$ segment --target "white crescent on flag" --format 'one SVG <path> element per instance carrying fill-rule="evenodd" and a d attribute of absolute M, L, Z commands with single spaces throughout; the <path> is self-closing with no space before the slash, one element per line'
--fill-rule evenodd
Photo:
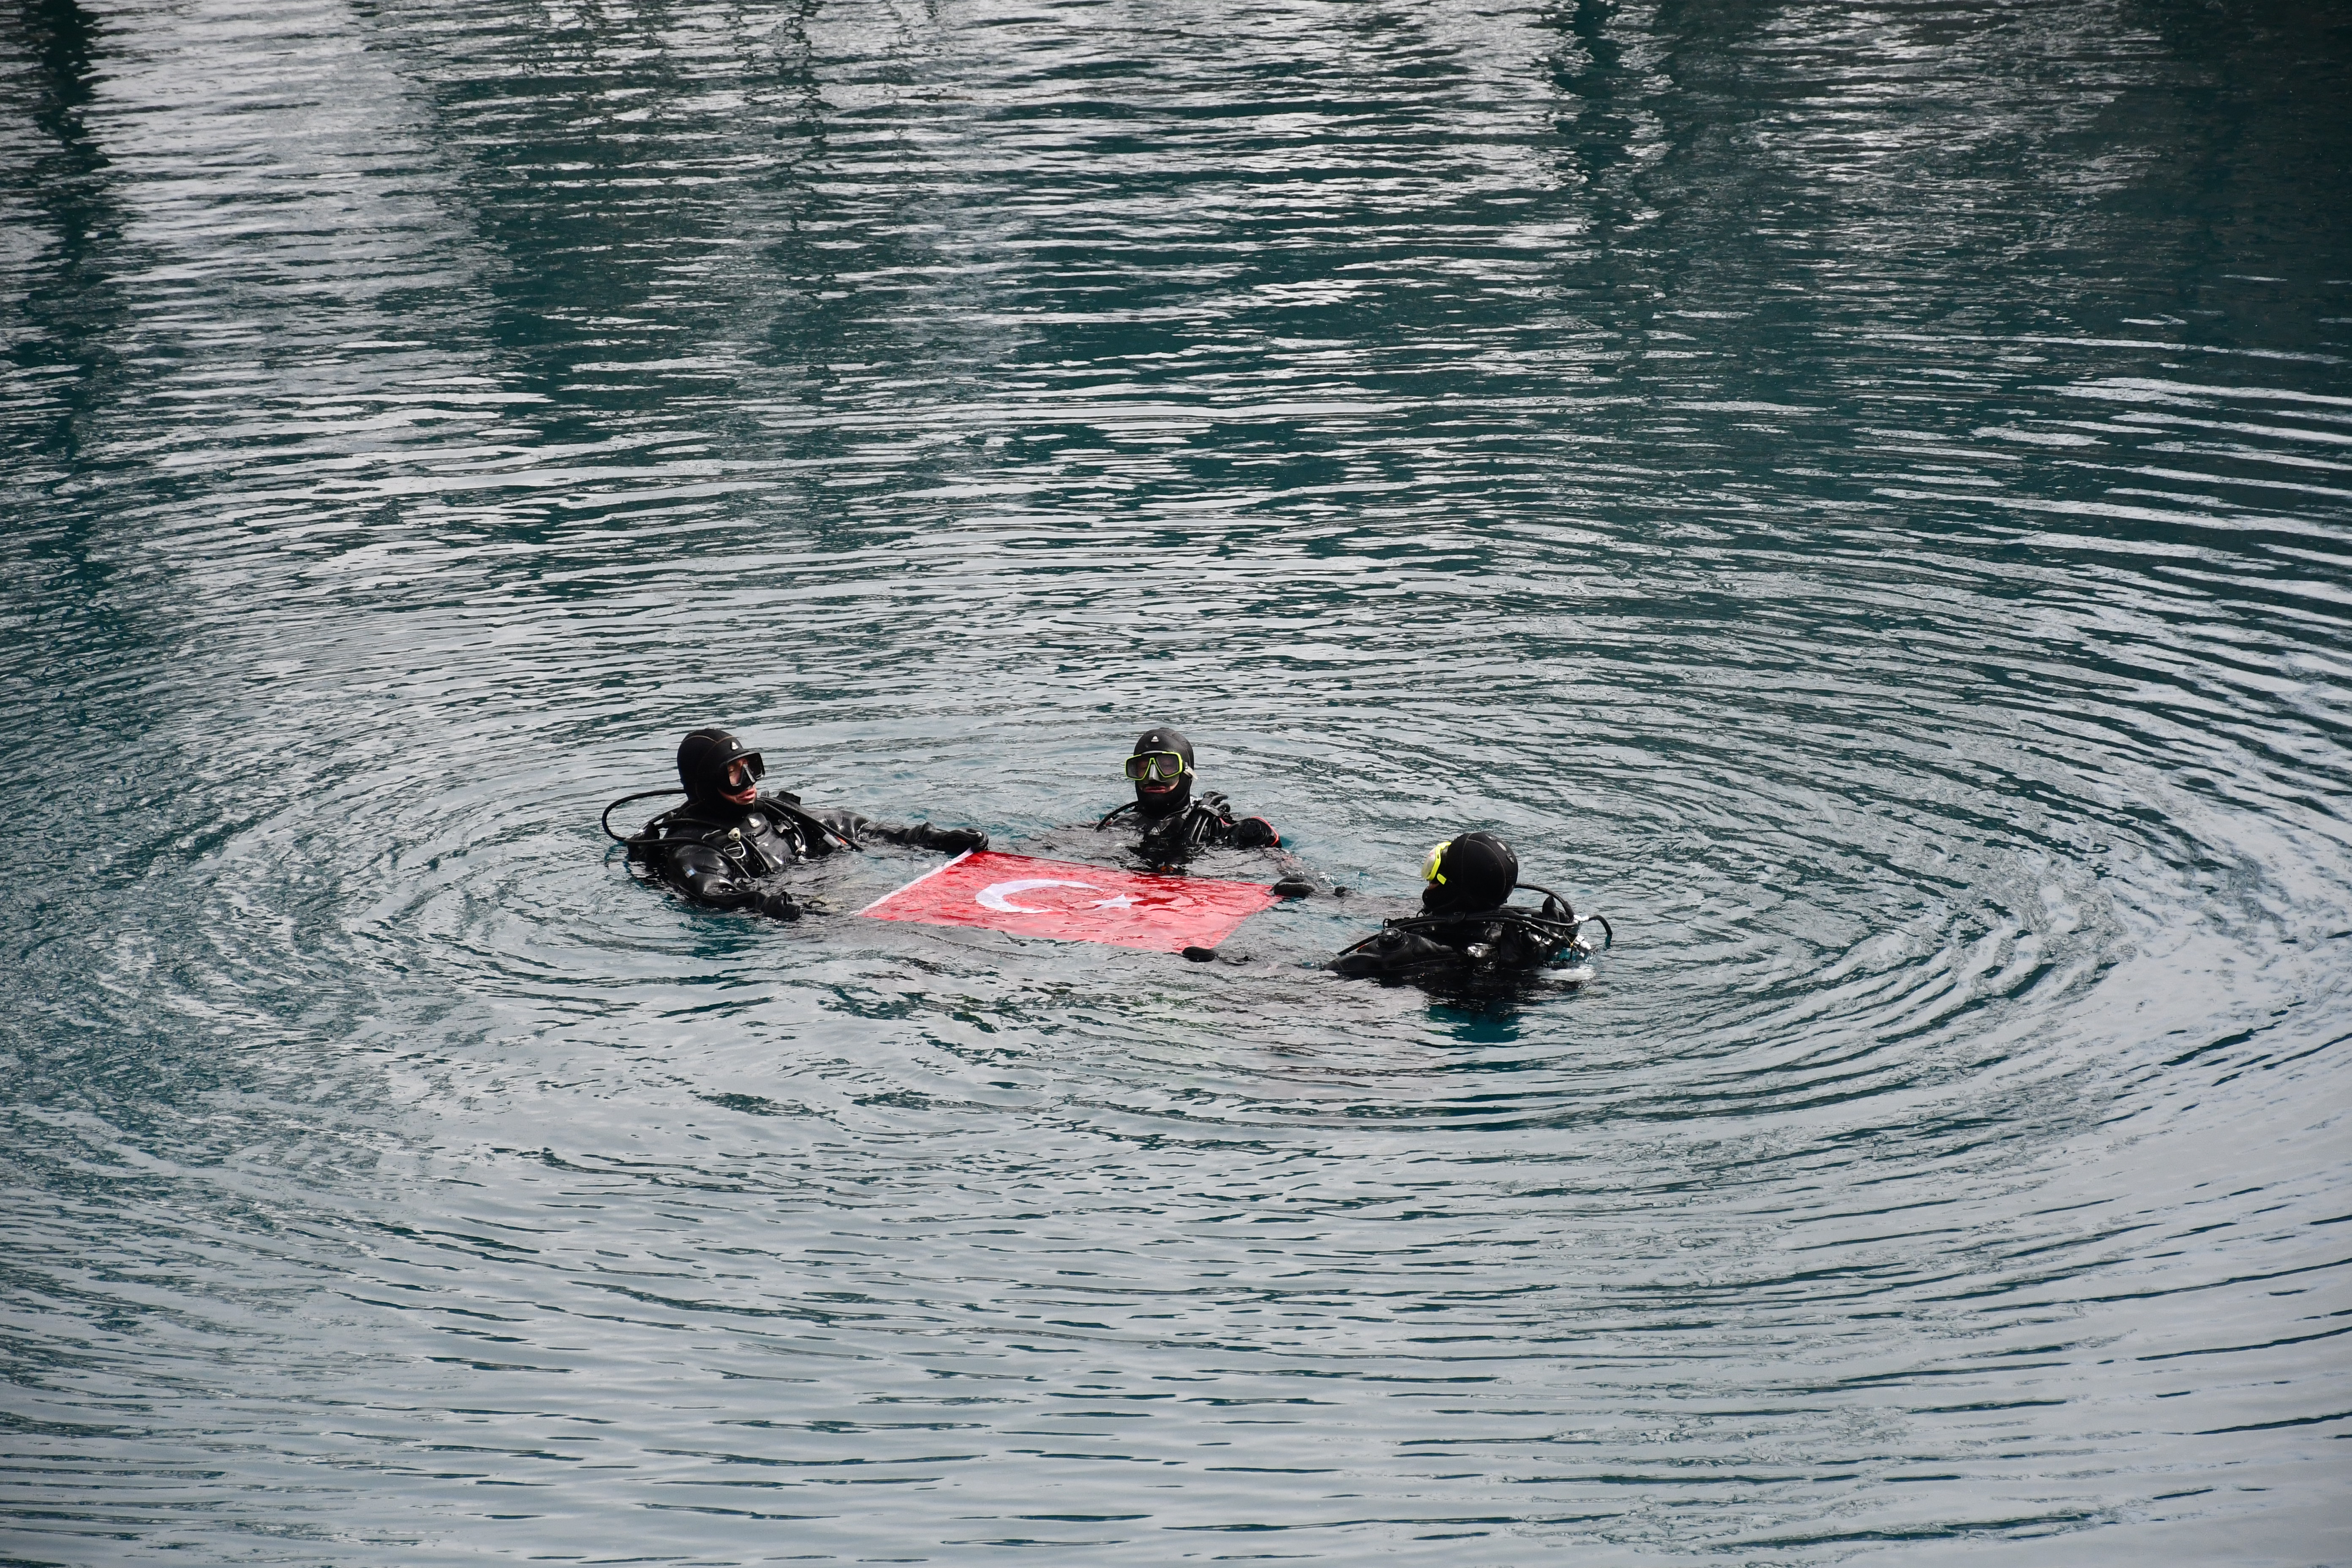
<path fill-rule="evenodd" d="M 984 850 L 965 852 L 875 900 L 860 912 L 872 919 L 1002 931 L 1021 938 L 1094 942 L 1173 953 L 1191 946 L 1213 947 L 1246 918 L 1276 901 L 1270 889 L 1260 884 L 1171 874 L 1130 872 L 1118 868 Z M 1048 898 L 1044 889 L 1072 889 Z M 1038 902 L 1023 902 L 1023 894 L 1034 894 Z"/>
<path fill-rule="evenodd" d="M 996 911 L 1040 914 L 1053 911 L 1011 902 L 1009 895 L 1043 888 L 1066 887 L 1091 890 L 1100 890 L 1091 883 L 1047 879 L 1029 879 L 998 882 L 982 889 L 974 895 L 975 901 L 983 907 Z"/>

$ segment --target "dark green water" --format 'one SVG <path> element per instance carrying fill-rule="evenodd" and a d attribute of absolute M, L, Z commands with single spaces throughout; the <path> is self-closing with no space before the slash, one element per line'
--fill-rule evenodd
<path fill-rule="evenodd" d="M 0 1560 L 15 1563 L 940 1562 L 2343 1563 L 2352 1086 L 2352 34 L 2331 8 L 2112 3 L 1812 5 L 580 4 L 28 0 L 0 16 L 0 789 L 5 789 Z M 788 929 L 684 910 L 604 859 L 596 809 L 662 777 L 679 731 L 719 720 L 812 801 L 1034 838 L 1119 799 L 1117 758 L 1149 720 L 1190 730 L 1207 773 L 1341 881 L 1402 894 L 1429 841 L 1485 824 L 1621 934 L 1594 984 L 1477 1015 L 1304 968 L 1362 925 L 1328 900 L 1257 918 L 1246 968 L 838 919 Z M 927 863 L 882 854 L 826 875 L 845 908 Z"/>

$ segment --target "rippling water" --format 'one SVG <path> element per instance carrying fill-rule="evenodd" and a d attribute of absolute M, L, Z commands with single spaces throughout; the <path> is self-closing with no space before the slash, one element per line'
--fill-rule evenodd
<path fill-rule="evenodd" d="M 2162 3 L 1257 5 L 35 0 L 0 18 L 0 400 L 6 990 L 0 1557 L 15 1563 L 929 1560 L 1429 1562 L 2344 1562 L 2352 949 L 2352 34 L 2323 13 Z M 594 826 L 605 799 L 661 783 L 678 731 L 720 720 L 813 801 L 1041 841 L 1119 798 L 1115 759 L 1147 721 L 1188 728 L 1206 773 L 1344 884 L 1402 895 L 1428 841 L 1485 824 L 1620 933 L 1596 983 L 1479 1012 L 1313 972 L 1368 907 L 1322 900 L 1254 921 L 1244 967 L 838 919 L 788 928 L 696 912 L 629 883 Z M 891 852 L 825 872 L 841 908 L 926 863 Z"/>

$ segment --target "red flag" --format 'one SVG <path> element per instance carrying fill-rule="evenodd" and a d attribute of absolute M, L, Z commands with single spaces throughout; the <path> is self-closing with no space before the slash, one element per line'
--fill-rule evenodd
<path fill-rule="evenodd" d="M 890 893 L 859 911 L 873 918 L 952 926 L 977 926 L 1020 934 L 1174 952 L 1190 946 L 1214 947 L 1249 915 L 1276 901 L 1269 888 L 1256 883 L 1129 872 L 1105 867 L 987 851 L 962 855 Z"/>

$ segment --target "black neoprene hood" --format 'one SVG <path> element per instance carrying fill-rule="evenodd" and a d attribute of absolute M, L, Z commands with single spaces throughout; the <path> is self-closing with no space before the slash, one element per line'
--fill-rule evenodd
<path fill-rule="evenodd" d="M 1515 852 L 1498 837 L 1480 830 L 1453 837 L 1441 857 L 1437 869 L 1444 881 L 1433 880 L 1423 891 L 1423 908 L 1432 913 L 1492 910 L 1507 902 L 1518 879 L 1518 864 Z"/>
<path fill-rule="evenodd" d="M 723 795 L 727 790 L 726 774 L 730 764 L 746 758 L 752 759 L 755 776 L 765 770 L 760 752 L 743 743 L 733 733 L 712 726 L 690 731 L 681 742 L 677 754 L 677 766 L 681 784 L 691 800 L 706 800 Z"/>

